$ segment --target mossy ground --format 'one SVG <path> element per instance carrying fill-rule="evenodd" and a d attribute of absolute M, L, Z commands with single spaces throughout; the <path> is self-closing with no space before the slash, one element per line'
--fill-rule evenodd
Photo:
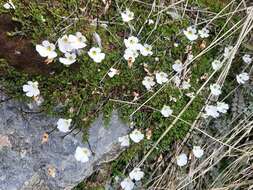
<path fill-rule="evenodd" d="M 10 38 L 17 35 L 31 40 L 34 45 L 46 39 L 55 42 L 60 36 L 78 31 L 82 32 L 88 39 L 88 47 L 85 51 L 95 44 L 92 37 L 93 33 L 97 32 L 102 40 L 103 52 L 107 53 L 105 60 L 101 63 L 94 63 L 85 52 L 78 57 L 78 61 L 70 67 L 65 67 L 57 61 L 48 65 L 54 72 L 42 74 L 31 74 L 16 69 L 8 64 L 8 60 L 3 58 L 0 62 L 1 76 L 0 81 L 11 96 L 30 102 L 22 91 L 22 85 L 29 80 L 38 81 L 41 94 L 45 101 L 41 108 L 49 113 L 74 120 L 75 126 L 84 130 L 88 128 L 91 123 L 101 111 L 108 120 L 113 109 L 117 109 L 124 120 L 130 122 L 129 115 L 158 90 L 161 86 L 156 85 L 153 92 L 148 92 L 141 83 L 146 74 L 142 63 L 147 63 L 150 72 L 161 71 L 173 74 L 172 65 L 177 58 L 181 60 L 186 56 L 184 48 L 191 43 L 182 35 L 181 30 L 192 24 L 194 15 L 187 15 L 181 20 L 173 20 L 166 12 L 159 14 L 160 20 L 157 29 L 150 33 L 155 26 L 146 24 L 138 37 L 143 42 L 148 38 L 147 43 L 152 44 L 154 54 L 150 57 L 139 57 L 134 63 L 132 68 L 128 68 L 128 64 L 123 58 L 124 46 L 123 39 L 131 34 L 136 35 L 145 22 L 151 9 L 150 5 L 129 1 L 118 1 L 118 5 L 124 10 L 128 6 L 135 14 L 136 19 L 132 22 L 135 31 L 130 31 L 128 24 L 123 24 L 114 1 L 105 15 L 103 13 L 103 1 L 94 1 L 87 4 L 83 1 L 71 0 L 62 0 L 38 3 L 37 1 L 13 1 L 16 6 L 15 11 L 7 11 L 0 7 L 0 13 L 11 15 L 13 20 L 18 23 L 15 31 L 9 31 Z M 121 175 L 125 165 L 138 154 L 140 156 L 153 145 L 174 118 L 164 118 L 159 112 L 149 108 L 150 107 L 160 110 L 164 104 L 171 106 L 174 115 L 178 114 L 184 107 L 190 99 L 185 93 L 194 92 L 205 82 L 201 78 L 204 74 L 208 75 L 212 72 L 211 62 L 220 51 L 218 47 L 196 60 L 189 68 L 190 72 L 189 76 L 191 86 L 190 90 L 180 90 L 170 83 L 150 101 L 141 109 L 131 118 L 137 128 L 143 131 L 152 130 L 151 140 L 145 140 L 141 143 L 130 148 L 118 159 L 112 163 L 112 176 Z M 172 142 L 183 138 L 189 129 L 189 125 L 179 121 L 160 144 L 154 153 L 149 159 L 153 160 L 156 156 L 168 151 Z M 204 90 L 195 100 L 189 108 L 183 115 L 182 119 L 190 123 L 194 121 L 205 101 L 208 91 Z M 189 1 L 190 5 L 196 5 L 218 13 L 224 5 L 223 1 L 202 1 Z M 107 30 L 100 26 L 91 26 L 90 21 L 98 16 L 100 20 L 109 21 Z M 218 20 L 212 29 L 212 36 L 204 42 L 208 45 L 215 35 L 215 31 L 219 31 L 224 21 Z M 120 71 L 119 75 L 112 78 L 107 77 L 107 72 L 112 66 Z M 193 44 L 193 55 L 197 55 L 201 50 L 201 40 Z M 133 92 L 139 93 L 141 97 L 135 104 L 127 104 L 134 99 Z M 157 10 L 149 17 L 154 20 L 158 19 Z M 55 112 L 54 107 L 62 104 L 60 111 Z M 173 47 L 174 42 L 179 42 L 179 47 Z M 125 101 L 126 103 L 118 102 L 110 99 Z M 153 1 L 145 1 L 144 2 L 152 5 Z M 171 100 L 176 97 L 176 102 Z M 154 60 L 158 57 L 159 61 Z M 83 184 L 81 188 L 85 189 Z"/>

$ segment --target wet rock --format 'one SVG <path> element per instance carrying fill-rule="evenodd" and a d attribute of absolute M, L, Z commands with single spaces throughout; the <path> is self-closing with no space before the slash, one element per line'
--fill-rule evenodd
<path fill-rule="evenodd" d="M 41 113 L 28 113 L 21 112 L 19 108 L 23 106 L 22 104 L 13 100 L 8 100 L 0 104 L 0 190 L 67 190 L 71 189 L 81 181 L 89 176 L 103 163 L 108 162 L 116 158 L 122 150 L 118 142 L 118 137 L 125 135 L 129 132 L 128 126 L 121 122 L 116 112 L 113 113 L 109 127 L 104 127 L 101 114 L 89 129 L 89 138 L 88 143 L 83 142 L 81 133 L 74 132 L 68 135 L 55 130 L 56 126 L 57 118 L 53 118 Z M 82 163 L 75 160 L 74 155 L 76 146 L 89 147 L 94 154 L 87 163 Z M 2 95 L 0 95 L 1 100 L 7 99 Z M 49 134 L 45 141 L 45 134 Z"/>

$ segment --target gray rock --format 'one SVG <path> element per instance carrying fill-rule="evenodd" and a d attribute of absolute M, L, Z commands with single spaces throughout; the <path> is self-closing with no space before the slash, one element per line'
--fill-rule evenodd
<path fill-rule="evenodd" d="M 56 128 L 57 118 L 53 118 L 41 113 L 24 113 L 19 110 L 24 105 L 13 100 L 9 100 L 2 94 L 0 97 L 0 101 L 6 99 L 7 101 L 0 103 L 0 190 L 70 190 L 81 181 L 89 176 L 103 163 L 108 162 L 116 158 L 122 151 L 118 141 L 118 137 L 125 135 L 129 132 L 129 127 L 121 122 L 116 112 L 113 113 L 109 127 L 104 127 L 101 114 L 89 129 L 89 145 L 82 142 L 82 133 L 76 135 L 72 133 L 66 136 L 57 130 L 51 130 Z M 86 147 L 91 148 L 94 154 L 87 163 L 82 163 L 75 160 L 74 154 L 77 146 Z M 48 141 L 43 143 L 42 141 L 45 132 L 49 133 Z"/>

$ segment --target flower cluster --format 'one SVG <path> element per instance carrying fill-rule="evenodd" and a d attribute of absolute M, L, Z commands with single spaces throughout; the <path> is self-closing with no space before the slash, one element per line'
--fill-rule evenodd
<path fill-rule="evenodd" d="M 85 48 L 88 45 L 86 44 L 87 40 L 86 37 L 81 34 L 83 33 L 77 32 L 76 33 L 76 34 L 65 35 L 61 37 L 57 40 L 58 47 L 61 53 L 64 55 L 60 57 L 59 60 L 63 65 L 68 66 L 76 62 L 77 60 L 77 55 L 80 54 L 81 49 Z M 57 57 L 56 46 L 52 43 L 48 42 L 50 41 L 45 40 L 40 44 L 36 45 L 36 51 L 41 55 L 39 56 L 44 57 L 48 59 L 48 60 L 52 60 L 56 58 Z M 92 47 L 88 52 L 88 54 L 93 61 L 97 63 L 100 63 L 105 58 L 105 54 L 101 52 L 101 49 L 96 47 Z"/>
<path fill-rule="evenodd" d="M 184 153 L 182 153 L 176 157 L 176 161 L 177 165 L 181 167 L 186 165 L 188 161 L 188 158 L 186 154 Z M 204 150 L 199 146 L 193 146 L 192 152 L 195 157 L 197 158 L 201 158 L 204 154 Z"/>
<path fill-rule="evenodd" d="M 12 0 L 7 1 L 9 2 L 4 3 L 3 7 L 8 10 L 11 9 L 15 9 L 16 8 L 12 1 Z"/>
<path fill-rule="evenodd" d="M 125 51 L 124 52 L 124 56 L 123 54 L 124 59 L 128 61 L 129 62 L 133 63 L 135 60 L 139 55 L 140 53 L 143 56 L 148 56 L 153 55 L 152 48 L 152 46 L 148 44 L 141 45 L 143 44 L 139 43 L 139 39 L 138 38 L 134 36 L 130 36 L 129 38 L 125 39 L 124 38 L 124 43 L 126 47 Z"/>
<path fill-rule="evenodd" d="M 133 189 L 135 185 L 133 181 L 140 181 L 144 176 L 144 172 L 140 170 L 142 169 L 138 168 L 135 168 L 129 173 L 129 177 L 125 178 L 120 184 L 122 188 L 122 189 L 127 190 L 131 190 Z"/>
<path fill-rule="evenodd" d="M 157 82 L 159 84 L 163 84 L 167 82 L 168 80 L 168 74 L 164 72 L 160 71 L 162 72 L 156 72 L 155 75 L 156 82 L 155 81 L 153 76 L 145 76 L 142 82 L 142 83 L 145 87 L 148 90 L 152 90 L 153 85 L 154 87 L 156 83 Z"/>
<path fill-rule="evenodd" d="M 205 108 L 205 112 L 204 116 L 210 116 L 214 118 L 218 118 L 220 115 L 221 114 L 227 113 L 228 109 L 229 109 L 229 105 L 223 102 L 217 102 L 217 104 L 215 105 L 207 105 Z"/>
<path fill-rule="evenodd" d="M 185 29 L 187 30 L 183 30 L 184 35 L 186 36 L 188 40 L 193 41 L 197 40 L 199 36 L 202 38 L 208 38 L 209 36 L 209 30 L 206 28 L 202 28 L 202 29 L 197 31 L 196 27 L 192 26 L 190 26 Z"/>
<path fill-rule="evenodd" d="M 134 143 L 138 143 L 144 138 L 144 134 L 142 134 L 139 130 L 135 129 L 128 135 L 124 135 L 126 136 L 119 137 L 119 139 L 118 139 L 121 144 L 122 147 L 128 147 L 130 144 L 130 138 Z"/>

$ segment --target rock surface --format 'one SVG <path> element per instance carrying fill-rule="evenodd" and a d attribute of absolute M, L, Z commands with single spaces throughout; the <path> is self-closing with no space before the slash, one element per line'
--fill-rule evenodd
<path fill-rule="evenodd" d="M 70 190 L 82 180 L 90 176 L 93 172 L 101 163 L 108 162 L 116 158 L 122 150 L 118 142 L 118 137 L 128 134 L 129 128 L 121 122 L 116 112 L 114 112 L 110 123 L 108 127 L 103 127 L 102 115 L 94 122 L 89 130 L 89 145 L 82 142 L 82 133 L 76 135 L 72 134 L 66 135 L 56 130 L 51 131 L 56 127 L 57 118 L 48 117 L 42 113 L 25 113 L 19 110 L 24 104 L 9 100 L 0 92 L 0 190 Z M 77 146 L 91 148 L 94 154 L 87 163 L 82 163 L 75 160 L 74 154 Z M 45 132 L 49 133 L 48 140 L 45 136 L 43 141 L 43 136 Z M 3 102 L 4 98 L 8 101 Z"/>

